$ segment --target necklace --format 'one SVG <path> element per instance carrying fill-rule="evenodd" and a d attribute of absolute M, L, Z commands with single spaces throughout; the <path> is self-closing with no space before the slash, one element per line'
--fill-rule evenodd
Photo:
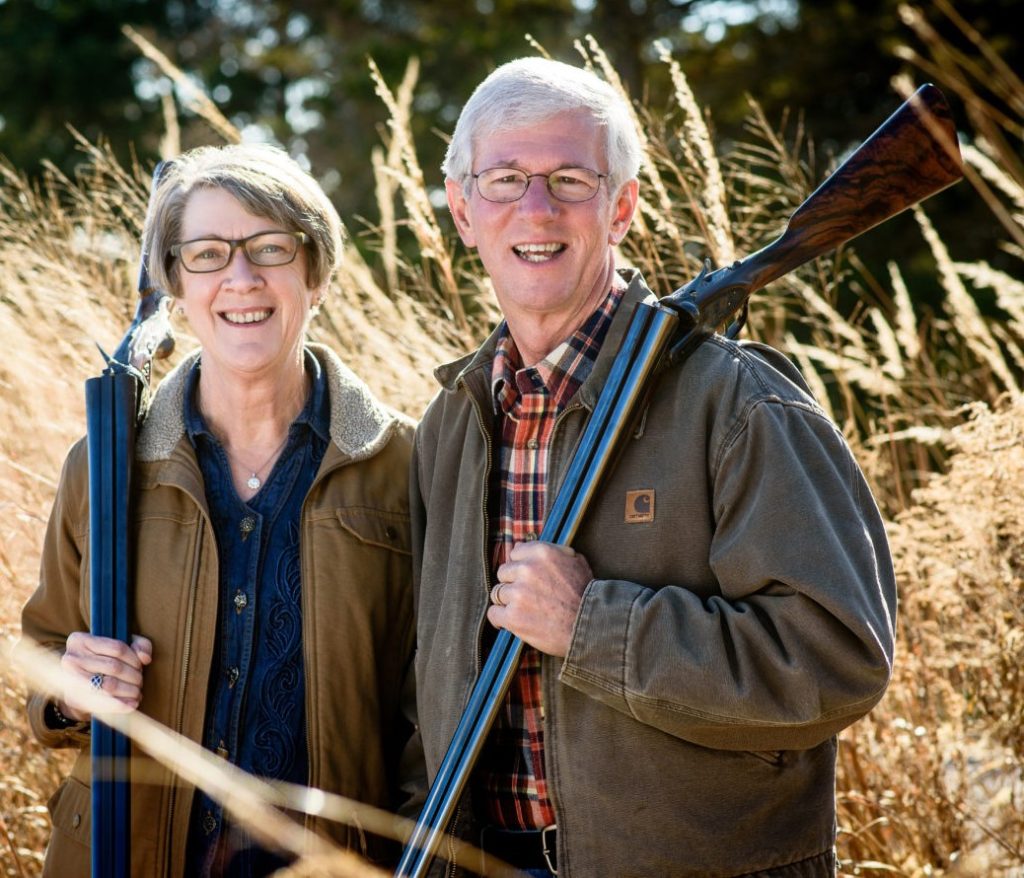
<path fill-rule="evenodd" d="M 261 466 L 252 471 L 246 482 L 247 487 L 253 491 L 258 491 L 263 483 L 259 475 L 275 458 L 284 447 L 290 435 L 286 434 L 284 439 L 264 462 Z"/>

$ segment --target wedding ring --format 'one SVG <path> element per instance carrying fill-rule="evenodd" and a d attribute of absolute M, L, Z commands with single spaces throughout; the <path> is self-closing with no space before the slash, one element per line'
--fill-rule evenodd
<path fill-rule="evenodd" d="M 499 582 L 492 591 L 492 598 L 495 605 L 500 607 L 504 607 L 507 605 L 501 600 L 500 593 L 505 583 Z"/>
<path fill-rule="evenodd" d="M 104 675 L 100 673 L 96 673 L 90 678 L 90 682 L 93 689 L 99 690 L 102 689 L 104 679 Z"/>

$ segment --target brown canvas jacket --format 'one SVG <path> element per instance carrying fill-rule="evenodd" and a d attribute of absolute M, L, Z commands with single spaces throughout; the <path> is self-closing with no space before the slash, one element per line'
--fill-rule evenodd
<path fill-rule="evenodd" d="M 301 521 L 302 609 L 310 783 L 316 787 L 392 810 L 400 801 L 399 755 L 410 733 L 400 704 L 404 686 L 411 701 L 414 624 L 411 584 L 407 479 L 412 433 L 412 422 L 376 401 L 362 382 L 325 348 L 310 344 L 327 375 L 331 406 L 331 442 L 304 504 Z M 183 428 L 182 400 L 190 359 L 168 376 L 158 389 L 137 443 L 135 530 L 136 564 L 133 631 L 153 639 L 153 662 L 145 671 L 141 711 L 194 741 L 201 740 L 218 611 L 217 554 L 198 463 Z M 45 541 L 40 585 L 23 612 L 23 634 L 60 653 L 69 632 L 89 629 L 88 495 L 86 445 L 79 441 L 67 458 Z M 132 785 L 132 874 L 151 878 L 182 875 L 193 787 L 176 781 L 168 770 L 139 765 L 157 773 L 159 782 Z M 88 876 L 91 831 L 88 746 L 50 803 L 53 827 L 44 873 L 57 876 Z M 44 696 L 31 695 L 27 707 L 33 732 L 48 746 L 82 746 L 88 737 L 52 731 L 43 723 Z M 311 820 L 307 824 L 358 851 L 364 843 L 361 834 L 329 821 Z"/>
<path fill-rule="evenodd" d="M 713 337 L 661 377 L 639 427 L 572 544 L 587 557 L 596 576 L 584 593 L 567 658 L 543 657 L 545 765 L 556 816 L 559 878 L 594 876 L 824 876 L 834 874 L 836 733 L 866 713 L 881 698 L 891 674 L 896 604 L 894 576 L 882 521 L 866 484 L 840 432 L 810 397 L 797 371 L 775 350 Z M 442 387 L 417 429 L 412 478 L 413 557 L 417 583 L 418 643 L 416 666 L 420 726 L 430 778 L 435 774 L 479 670 L 490 580 L 486 489 L 493 462 L 490 389 L 493 336 L 476 354 L 436 371 Z M 631 284 L 594 369 L 557 422 L 551 446 L 549 507 L 629 319 L 632 304 L 650 295 L 638 274 L 624 273 Z M 627 496 L 637 490 L 652 492 L 653 521 L 628 521 Z M 470 837 L 471 802 L 463 802 L 456 832 Z"/>

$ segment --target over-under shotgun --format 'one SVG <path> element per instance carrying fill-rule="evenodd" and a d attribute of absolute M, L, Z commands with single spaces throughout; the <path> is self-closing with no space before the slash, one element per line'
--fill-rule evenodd
<path fill-rule="evenodd" d="M 150 284 L 146 255 L 142 255 L 138 285 L 139 297 L 135 318 L 112 357 L 106 357 L 104 373 L 85 381 L 89 473 L 91 633 L 130 643 L 131 553 L 130 536 L 131 475 L 136 426 L 144 411 L 152 359 L 169 355 L 174 344 L 167 313 L 169 296 Z M 91 736 L 92 796 L 92 827 L 91 870 L 94 878 L 128 878 L 130 874 L 130 740 L 94 717 Z M 161 162 L 154 172 L 152 186 L 154 193 L 166 164 Z"/>

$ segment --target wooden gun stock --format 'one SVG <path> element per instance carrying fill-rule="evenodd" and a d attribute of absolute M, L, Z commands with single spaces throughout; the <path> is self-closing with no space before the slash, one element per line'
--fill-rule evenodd
<path fill-rule="evenodd" d="M 835 171 L 793 212 L 781 237 L 741 261 L 713 272 L 704 271 L 693 281 L 661 301 L 665 304 L 695 306 L 701 324 L 712 330 L 722 325 L 729 317 L 742 308 L 752 293 L 809 261 L 831 251 L 963 178 L 962 165 L 950 108 L 941 92 L 932 84 L 924 84 L 905 102 Z"/>
<path fill-rule="evenodd" d="M 751 293 L 808 261 L 835 248 L 960 179 L 960 157 L 949 109 L 938 88 L 925 84 L 795 211 L 779 239 L 734 265 L 712 272 L 706 269 L 690 283 L 653 305 L 638 304 L 597 402 L 545 521 L 540 540 L 570 545 L 602 479 L 606 476 L 664 358 L 682 360 L 706 337 L 744 308 Z M 504 629 L 499 632 L 470 697 L 394 876 L 400 878 L 426 874 L 518 665 L 524 642 Z"/>

